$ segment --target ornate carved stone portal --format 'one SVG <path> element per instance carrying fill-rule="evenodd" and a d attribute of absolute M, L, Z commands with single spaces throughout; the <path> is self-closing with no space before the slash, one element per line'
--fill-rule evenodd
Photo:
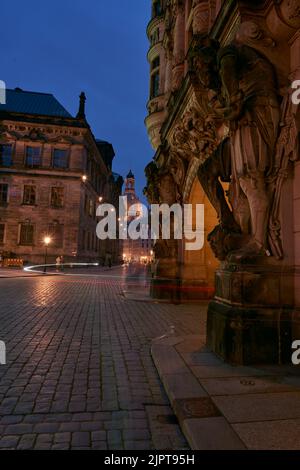
<path fill-rule="evenodd" d="M 181 50 L 184 35 L 184 76 L 177 75 L 176 65 L 183 59 L 175 54 L 173 71 L 176 84 L 171 94 L 167 95 L 165 119 L 160 128 L 160 143 L 153 162 L 148 168 L 149 174 L 147 194 L 150 202 L 155 197 L 158 202 L 204 203 L 209 210 L 206 225 L 206 233 L 210 248 L 206 247 L 202 253 L 203 263 L 197 264 L 198 286 L 210 277 L 203 269 L 213 265 L 215 270 L 214 297 L 208 308 L 208 346 L 223 358 L 233 363 L 282 362 L 289 361 L 291 343 L 300 333 L 298 310 L 300 306 L 300 283 L 296 274 L 300 260 L 300 230 L 297 218 L 300 212 L 300 184 L 299 141 L 300 118 L 298 107 L 291 100 L 291 82 L 300 78 L 300 63 L 299 59 L 300 37 L 299 2 L 269 0 L 262 2 L 237 1 L 230 8 L 227 2 L 194 1 L 178 2 L 175 12 L 172 2 L 167 2 L 168 40 L 163 44 L 176 44 L 176 50 Z M 157 243 L 157 283 L 160 275 L 159 267 L 162 259 L 169 259 L 163 276 L 177 280 L 177 301 L 186 298 L 182 293 L 185 280 L 195 267 L 192 258 L 185 253 L 185 240 L 173 246 L 162 246 L 160 239 Z M 206 253 L 214 253 L 213 261 Z M 171 57 L 172 53 L 168 50 L 166 56 Z"/>

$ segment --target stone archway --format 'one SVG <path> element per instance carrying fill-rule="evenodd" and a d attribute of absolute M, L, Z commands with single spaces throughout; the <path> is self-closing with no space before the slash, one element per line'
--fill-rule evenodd
<path fill-rule="evenodd" d="M 218 223 L 217 217 L 214 209 L 207 198 L 196 176 L 193 181 L 188 196 L 186 193 L 185 204 L 192 204 L 194 208 L 196 204 L 204 204 L 204 215 L 205 239 L 204 246 L 201 250 L 195 251 L 189 251 L 185 250 L 185 240 L 182 244 L 181 261 L 181 268 L 182 298 L 187 300 L 200 299 L 207 299 L 212 297 L 214 293 L 215 279 L 215 272 L 219 265 L 219 261 L 215 257 L 207 240 L 208 235 Z M 193 229 L 195 229 L 195 211 L 193 211 Z"/>

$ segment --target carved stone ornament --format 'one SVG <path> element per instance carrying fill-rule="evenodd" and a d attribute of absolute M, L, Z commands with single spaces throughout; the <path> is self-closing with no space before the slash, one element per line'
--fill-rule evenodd
<path fill-rule="evenodd" d="M 291 99 L 290 92 L 287 92 L 282 104 L 279 136 L 277 141 L 275 161 L 275 178 L 268 183 L 273 190 L 274 195 L 270 214 L 269 233 L 269 241 L 273 254 L 279 259 L 283 257 L 283 251 L 281 241 L 280 205 L 283 184 L 288 175 L 288 167 L 290 161 L 295 161 L 299 158 L 300 144 L 300 128 L 299 117 L 297 118 Z"/>
<path fill-rule="evenodd" d="M 258 45 L 262 45 L 265 47 L 276 47 L 276 42 L 269 36 L 266 33 L 258 24 L 252 21 L 246 21 L 241 24 L 238 32 L 236 37 L 239 42 L 246 42 L 253 46 Z"/>
<path fill-rule="evenodd" d="M 299 0 L 283 0 L 279 6 L 280 10 L 280 15 L 287 25 L 295 29 L 300 27 L 300 7 Z"/>
<path fill-rule="evenodd" d="M 279 241 L 274 236 L 274 243 L 270 243 L 270 227 L 272 210 L 275 194 L 280 193 L 277 178 L 280 173 L 276 163 L 276 147 L 280 118 L 280 112 L 275 73 L 271 63 L 257 51 L 245 44 L 233 43 L 224 47 L 213 44 L 207 37 L 199 40 L 195 52 L 196 69 L 201 83 L 208 93 L 213 90 L 216 94 L 215 111 L 229 126 L 229 137 L 218 146 L 215 152 L 210 154 L 199 168 L 198 176 L 204 190 L 217 212 L 220 224 L 209 236 L 212 247 L 219 259 L 230 258 L 231 261 L 240 262 L 244 259 L 273 255 L 282 258 Z M 225 182 L 229 182 L 232 206 L 228 204 L 220 179 Z"/>
<path fill-rule="evenodd" d="M 217 146 L 217 138 L 215 126 L 210 120 L 206 121 L 200 114 L 196 107 L 191 107 L 184 115 L 180 123 L 175 128 L 170 142 L 171 148 L 175 151 L 185 160 L 189 160 L 195 157 L 199 159 L 202 164 L 215 150 Z"/>

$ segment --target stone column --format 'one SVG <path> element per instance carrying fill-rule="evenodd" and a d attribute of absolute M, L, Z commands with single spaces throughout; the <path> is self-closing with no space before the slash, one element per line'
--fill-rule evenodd
<path fill-rule="evenodd" d="M 172 74 L 173 74 L 172 81 L 172 87 L 173 91 L 177 90 L 180 85 L 184 75 L 185 43 L 185 20 L 184 5 L 182 0 L 177 0 L 175 7 L 175 15 L 176 17 L 174 31 L 174 58 Z"/>
<path fill-rule="evenodd" d="M 166 63 L 165 82 L 165 87 L 164 92 L 167 93 L 171 91 L 172 85 L 172 67 L 173 57 L 171 51 L 167 50 L 166 49 L 165 55 L 166 53 Z"/>

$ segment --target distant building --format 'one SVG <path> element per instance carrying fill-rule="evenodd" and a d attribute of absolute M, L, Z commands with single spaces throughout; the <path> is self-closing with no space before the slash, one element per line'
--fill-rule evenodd
<path fill-rule="evenodd" d="M 126 262 L 149 262 L 152 257 L 152 244 L 149 233 L 149 238 L 146 240 L 141 239 L 133 240 L 128 237 L 128 239 L 123 241 L 123 260 Z M 130 171 L 125 180 L 125 189 L 123 195 L 127 197 L 127 201 L 128 215 L 126 222 L 128 226 L 134 219 L 142 214 L 143 205 L 136 194 L 135 189 L 135 178 L 131 170 Z M 122 220 L 121 223 L 125 223 Z"/>
<path fill-rule="evenodd" d="M 37 263 L 43 262 L 45 247 L 44 239 L 47 235 L 52 239 L 48 248 L 49 260 L 53 261 L 59 255 L 64 255 L 64 261 L 97 261 L 105 256 L 107 250 L 112 253 L 114 263 L 122 257 L 118 242 L 102 242 L 96 236 L 96 210 L 100 202 L 105 201 L 115 204 L 122 190 L 123 178 L 112 172 L 112 162 L 115 155 L 112 145 L 107 142 L 95 139 L 85 116 L 85 94 L 81 94 L 78 114 L 73 118 L 52 94 L 28 92 L 18 89 L 7 90 L 5 105 L 0 105 L 0 252 L 6 256 L 20 257 L 25 261 Z"/>

